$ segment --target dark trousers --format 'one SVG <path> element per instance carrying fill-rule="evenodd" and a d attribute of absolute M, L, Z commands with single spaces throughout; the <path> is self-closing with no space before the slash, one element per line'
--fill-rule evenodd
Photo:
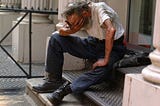
<path fill-rule="evenodd" d="M 97 60 L 101 58 L 104 58 L 105 52 L 105 41 L 103 40 L 99 40 L 95 38 L 91 37 L 90 37 L 83 39 L 79 38 L 81 37 L 73 36 L 61 36 L 57 33 L 54 33 L 51 37 L 49 42 L 47 55 L 46 66 L 46 71 L 51 74 L 53 74 L 54 78 L 58 80 L 62 79 L 62 70 L 64 58 L 63 53 L 67 52 L 72 55 L 80 58 L 87 59 L 95 59 Z M 110 74 L 109 73 L 112 69 L 115 62 L 121 59 L 124 55 L 126 49 L 122 42 L 124 42 L 122 40 L 118 40 L 114 42 L 114 45 L 111 54 L 109 62 L 106 66 L 101 67 L 97 67 L 96 69 L 88 71 L 83 74 L 78 78 L 73 81 L 71 85 L 71 88 L 74 93 L 81 93 L 92 85 L 98 84 L 108 78 L 109 78 Z"/>

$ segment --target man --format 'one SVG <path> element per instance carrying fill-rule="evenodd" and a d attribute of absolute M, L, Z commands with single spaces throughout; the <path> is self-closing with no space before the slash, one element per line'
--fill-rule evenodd
<path fill-rule="evenodd" d="M 124 56 L 125 51 L 125 47 L 123 44 L 123 38 L 124 30 L 119 20 L 117 13 L 111 8 L 106 4 L 102 2 L 97 3 L 89 2 L 90 3 L 84 2 L 77 2 L 69 3 L 66 9 L 63 13 L 63 15 L 66 19 L 66 25 L 57 32 L 54 33 L 49 41 L 47 58 L 46 63 L 46 73 L 48 73 L 48 77 L 44 84 L 32 87 L 35 92 L 54 92 L 47 97 L 50 101 L 54 104 L 60 103 L 64 96 L 70 93 L 81 93 L 91 86 L 102 82 L 106 79 L 110 77 L 110 74 L 109 74 L 113 67 L 113 64 Z M 62 53 L 67 52 L 74 56 L 81 58 L 88 59 L 94 59 L 98 60 L 93 64 L 92 70 L 85 73 L 75 80 L 71 84 L 68 82 L 64 83 L 61 87 L 59 86 L 63 83 L 62 78 L 62 72 L 63 60 L 64 58 Z M 70 35 L 82 29 L 86 30 L 88 34 L 87 38 L 83 39 L 77 36 Z"/>

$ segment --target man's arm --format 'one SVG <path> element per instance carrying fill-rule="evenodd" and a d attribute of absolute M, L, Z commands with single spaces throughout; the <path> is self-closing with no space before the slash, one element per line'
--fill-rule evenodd
<path fill-rule="evenodd" d="M 113 46 L 114 38 L 114 37 L 116 30 L 113 26 L 111 21 L 108 19 L 106 21 L 105 19 L 104 25 L 106 29 L 105 44 L 105 57 L 104 58 L 99 60 L 93 64 L 93 69 L 97 67 L 98 66 L 104 66 L 108 64 L 110 56 L 111 51 Z"/>

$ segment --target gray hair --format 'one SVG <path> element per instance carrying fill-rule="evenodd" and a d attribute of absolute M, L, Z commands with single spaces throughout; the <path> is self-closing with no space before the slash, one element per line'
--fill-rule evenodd
<path fill-rule="evenodd" d="M 66 18 L 66 17 L 71 15 L 75 13 L 76 14 L 80 16 L 80 14 L 81 16 L 83 11 L 88 11 L 89 10 L 89 6 L 87 5 L 90 3 L 83 1 L 79 1 L 81 2 L 72 2 L 68 3 L 68 4 L 65 10 L 63 11 L 62 16 Z"/>

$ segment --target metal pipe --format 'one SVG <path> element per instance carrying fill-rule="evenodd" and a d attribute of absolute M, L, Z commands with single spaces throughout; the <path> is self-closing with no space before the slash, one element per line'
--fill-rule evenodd
<path fill-rule="evenodd" d="M 32 12 L 30 12 L 29 15 L 29 77 L 33 76 L 32 75 L 32 71 L 31 73 L 32 67 Z"/>

